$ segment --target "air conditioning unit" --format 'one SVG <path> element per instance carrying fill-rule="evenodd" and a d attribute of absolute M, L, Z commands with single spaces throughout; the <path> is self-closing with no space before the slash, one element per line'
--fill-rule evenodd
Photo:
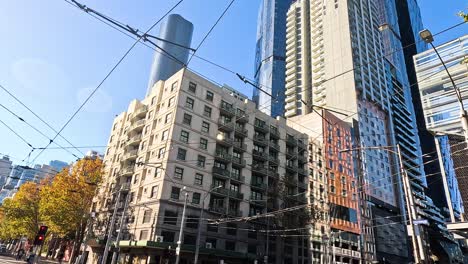
<path fill-rule="evenodd" d="M 162 236 L 156 236 L 155 238 L 156 242 L 164 242 L 164 237 Z"/>
<path fill-rule="evenodd" d="M 213 247 L 212 243 L 207 242 L 205 245 L 205 248 L 210 249 L 214 248 Z"/>

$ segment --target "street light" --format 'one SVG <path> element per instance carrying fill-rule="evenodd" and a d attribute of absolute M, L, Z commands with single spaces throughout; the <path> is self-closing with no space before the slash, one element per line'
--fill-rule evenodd
<path fill-rule="evenodd" d="M 364 149 L 384 149 L 397 155 L 399 160 L 399 166 L 400 172 L 403 178 L 403 188 L 405 195 L 406 204 L 407 206 L 408 216 L 411 228 L 411 238 L 413 246 L 413 251 L 415 262 L 419 264 L 420 262 L 425 260 L 424 249 L 420 236 L 420 232 L 418 226 L 414 224 L 414 220 L 416 220 L 416 210 L 415 206 L 414 197 L 413 197 L 409 180 L 403 165 L 403 160 L 401 154 L 400 146 L 398 143 L 397 145 L 383 146 L 374 146 L 362 147 L 346 149 L 339 150 L 339 152 L 347 152 Z"/>
<path fill-rule="evenodd" d="M 185 187 L 184 185 L 183 190 L 185 193 L 184 204 L 182 213 L 182 217 L 180 229 L 179 234 L 179 238 L 177 242 L 176 255 L 176 259 L 175 264 L 179 264 L 180 260 L 180 255 L 181 247 L 183 236 L 185 222 L 185 218 L 186 208 L 188 197 L 188 193 L 186 190 L 186 185 Z"/>
<path fill-rule="evenodd" d="M 205 194 L 203 199 L 202 202 L 201 210 L 199 218 L 199 226 L 197 231 L 197 235 L 196 246 L 195 251 L 194 264 L 197 264 L 198 262 L 199 250 L 200 246 L 201 232 L 201 225 L 204 209 L 205 201 L 208 196 L 211 192 L 215 190 L 224 187 L 220 185 L 211 189 Z"/>
<path fill-rule="evenodd" d="M 434 39 L 432 33 L 427 29 L 425 29 L 421 31 L 420 30 L 419 34 L 421 38 L 425 43 L 430 44 L 433 49 L 441 62 L 444 68 L 448 75 L 451 82 L 459 103 L 460 107 L 460 117 L 462 125 L 464 137 L 468 145 L 468 116 L 463 104 L 463 100 L 462 97 L 461 92 L 457 86 L 456 85 L 446 65 L 435 46 L 433 44 Z"/>

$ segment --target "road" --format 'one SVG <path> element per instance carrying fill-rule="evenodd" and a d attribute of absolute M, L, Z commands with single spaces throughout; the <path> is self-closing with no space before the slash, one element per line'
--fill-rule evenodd
<path fill-rule="evenodd" d="M 16 260 L 12 257 L 4 256 L 0 256 L 0 264 L 26 264 L 26 261 L 18 261 Z M 40 264 L 51 264 L 58 263 L 53 261 L 47 260 L 44 260 L 40 261 Z"/>

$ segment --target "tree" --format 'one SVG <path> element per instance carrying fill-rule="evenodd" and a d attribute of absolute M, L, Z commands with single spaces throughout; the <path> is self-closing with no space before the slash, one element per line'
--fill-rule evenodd
<path fill-rule="evenodd" d="M 101 180 L 102 176 L 102 160 L 98 159 L 81 159 L 74 164 L 69 168 L 63 170 L 57 174 L 51 184 L 47 186 L 43 189 L 44 193 L 41 200 L 41 211 L 44 215 L 45 220 L 53 233 L 63 237 L 68 237 L 74 240 L 74 245 L 72 257 L 83 241 L 84 235 L 89 218 L 93 198 L 95 194 L 97 187 Z"/>
<path fill-rule="evenodd" d="M 468 22 L 468 13 L 463 12 L 465 11 L 460 11 L 458 14 L 459 16 L 463 18 L 464 22 Z"/>
<path fill-rule="evenodd" d="M 43 218 L 40 212 L 39 205 L 42 185 L 31 182 L 27 182 L 21 186 L 13 198 L 6 199 L 1 208 L 0 238 L 5 239 L 15 238 L 24 235 L 26 235 L 29 239 L 33 239 L 37 232 Z"/>

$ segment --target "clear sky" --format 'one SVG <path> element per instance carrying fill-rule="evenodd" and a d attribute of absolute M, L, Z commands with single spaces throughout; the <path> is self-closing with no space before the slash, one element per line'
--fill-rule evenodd
<path fill-rule="evenodd" d="M 133 40 L 82 12 L 62 0 L 36 1 L 16 0 L 0 2 L 0 33 L 3 37 L 0 43 L 0 83 L 55 128 L 59 129 L 123 54 L 132 45 Z M 114 116 L 125 110 L 132 99 L 144 98 L 153 51 L 139 44 L 104 84 L 95 96 L 64 131 L 63 135 L 76 146 L 99 146 L 106 145 Z M 205 42 L 197 54 L 252 78 L 255 47 L 256 21 L 260 0 L 236 0 L 230 10 Z M 144 31 L 178 1 L 175 0 L 142 0 L 138 1 L 108 0 L 81 0 L 87 5 L 118 20 Z M 229 0 L 186 0 L 173 12 L 180 14 L 195 25 L 192 46 L 197 45 L 227 5 Z M 465 0 L 419 0 L 425 26 L 434 33 L 462 21 L 455 14 L 468 6 Z M 252 92 L 251 87 L 244 84 L 233 75 L 194 58 L 189 66 L 221 84 L 225 83 L 250 96 Z M 28 155 L 30 148 L 0 123 L 0 153 L 10 155 L 16 164 Z M 0 119 L 9 125 L 35 147 L 44 147 L 49 141 L 0 107 Z M 0 89 L 0 102 L 52 138 L 55 134 Z M 71 162 L 74 157 L 62 150 L 46 150 L 35 163 L 45 163 L 55 159 Z M 435 43 L 442 43 L 468 32 L 467 24 L 435 38 Z M 158 36 L 159 26 L 150 33 Z M 60 145 L 68 145 L 63 140 L 59 139 Z M 104 151 L 103 147 L 95 150 Z"/>

